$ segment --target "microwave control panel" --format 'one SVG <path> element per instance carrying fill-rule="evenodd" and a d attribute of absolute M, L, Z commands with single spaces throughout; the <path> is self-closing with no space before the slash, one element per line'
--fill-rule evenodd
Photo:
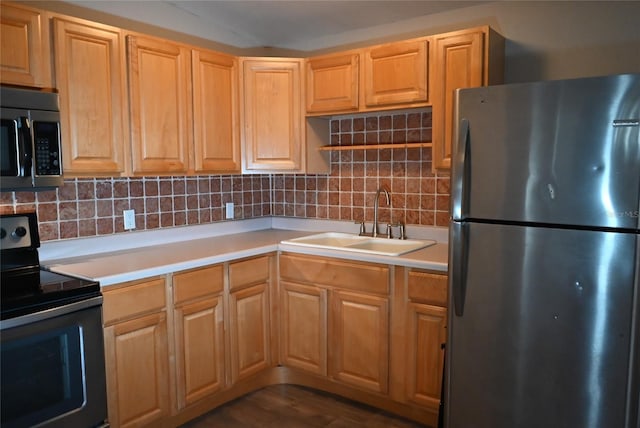
<path fill-rule="evenodd" d="M 40 176 L 52 176 L 61 175 L 60 148 L 59 127 L 57 122 L 33 122 L 33 123 L 34 149 L 34 161 L 36 168 L 35 175 Z"/>

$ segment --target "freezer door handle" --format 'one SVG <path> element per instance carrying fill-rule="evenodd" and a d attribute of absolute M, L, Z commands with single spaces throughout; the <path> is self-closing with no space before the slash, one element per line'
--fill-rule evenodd
<path fill-rule="evenodd" d="M 463 316 L 465 298 L 466 294 L 466 276 L 468 261 L 468 243 L 469 225 L 465 223 L 451 222 L 451 242 L 450 261 L 451 265 L 450 274 L 450 286 L 455 315 L 459 317 Z"/>
<path fill-rule="evenodd" d="M 468 196 L 467 191 L 468 187 L 467 182 L 469 175 L 469 166 L 466 162 L 469 152 L 470 146 L 469 141 L 470 137 L 469 128 L 469 123 L 467 119 L 461 119 L 458 134 L 458 143 L 452 159 L 452 188 L 451 192 L 452 200 L 452 217 L 455 221 L 464 219 L 467 213 L 468 203 Z"/>

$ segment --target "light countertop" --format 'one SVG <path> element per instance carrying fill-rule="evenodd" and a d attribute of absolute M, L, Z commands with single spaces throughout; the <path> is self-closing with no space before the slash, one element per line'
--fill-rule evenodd
<path fill-rule="evenodd" d="M 98 281 L 104 286 L 145 278 L 276 251 L 284 251 L 378 263 L 406 266 L 445 272 L 447 268 L 448 247 L 446 242 L 441 242 L 426 248 L 397 256 L 386 256 L 327 249 L 295 246 L 281 243 L 282 241 L 312 234 L 317 232 L 308 230 L 289 230 L 277 228 L 265 228 L 263 223 L 246 231 L 227 227 L 227 231 L 237 233 L 219 234 L 214 233 L 204 237 L 188 237 L 182 240 L 170 240 L 155 242 L 150 238 L 147 242 L 147 246 L 103 248 L 111 251 L 98 252 L 91 254 L 87 251 L 69 251 L 76 256 L 70 256 L 63 251 L 45 251 L 45 260 L 41 260 L 41 264 L 51 271 Z M 95 238 L 94 242 L 88 241 L 94 247 L 100 238 Z M 65 248 L 63 244 L 56 244 L 57 247 Z"/>

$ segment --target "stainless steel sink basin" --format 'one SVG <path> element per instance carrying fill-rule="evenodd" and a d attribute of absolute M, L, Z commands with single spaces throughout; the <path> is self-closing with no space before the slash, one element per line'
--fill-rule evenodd
<path fill-rule="evenodd" d="M 283 244 L 295 245 L 308 247 L 323 248 L 389 256 L 397 256 L 436 244 L 436 241 L 430 240 L 416 240 L 410 239 L 404 240 L 381 238 L 374 238 L 345 233 L 332 232 L 328 232 L 282 241 Z"/>

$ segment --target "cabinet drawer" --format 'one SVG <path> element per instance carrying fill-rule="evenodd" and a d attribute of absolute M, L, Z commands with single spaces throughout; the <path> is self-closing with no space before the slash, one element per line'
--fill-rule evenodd
<path fill-rule="evenodd" d="M 362 263 L 319 257 L 312 257 L 293 254 L 282 254 L 280 258 L 280 277 L 294 281 L 312 283 L 358 291 L 381 294 L 389 294 L 389 270 L 388 266 L 369 263 Z"/>
<path fill-rule="evenodd" d="M 431 304 L 445 307 L 447 306 L 448 286 L 448 277 L 445 275 L 441 275 L 424 272 L 414 271 L 410 271 L 408 281 L 408 295 L 411 300 L 415 301 L 419 301 Z"/>
<path fill-rule="evenodd" d="M 231 290 L 253 284 L 268 282 L 270 275 L 269 263 L 270 257 L 268 256 L 264 256 L 233 263 L 229 265 L 229 284 Z"/>
<path fill-rule="evenodd" d="M 159 311 L 165 308 L 166 303 L 165 292 L 165 281 L 163 277 L 153 279 L 122 284 L 123 285 L 113 289 L 106 289 L 103 293 L 103 316 L 105 325 L 115 321 L 154 311 Z"/>
<path fill-rule="evenodd" d="M 185 301 L 211 294 L 222 292 L 224 286 L 223 269 L 222 265 L 209 266 L 211 267 L 202 268 L 174 274 L 173 279 L 173 293 L 174 303 L 178 304 Z"/>

